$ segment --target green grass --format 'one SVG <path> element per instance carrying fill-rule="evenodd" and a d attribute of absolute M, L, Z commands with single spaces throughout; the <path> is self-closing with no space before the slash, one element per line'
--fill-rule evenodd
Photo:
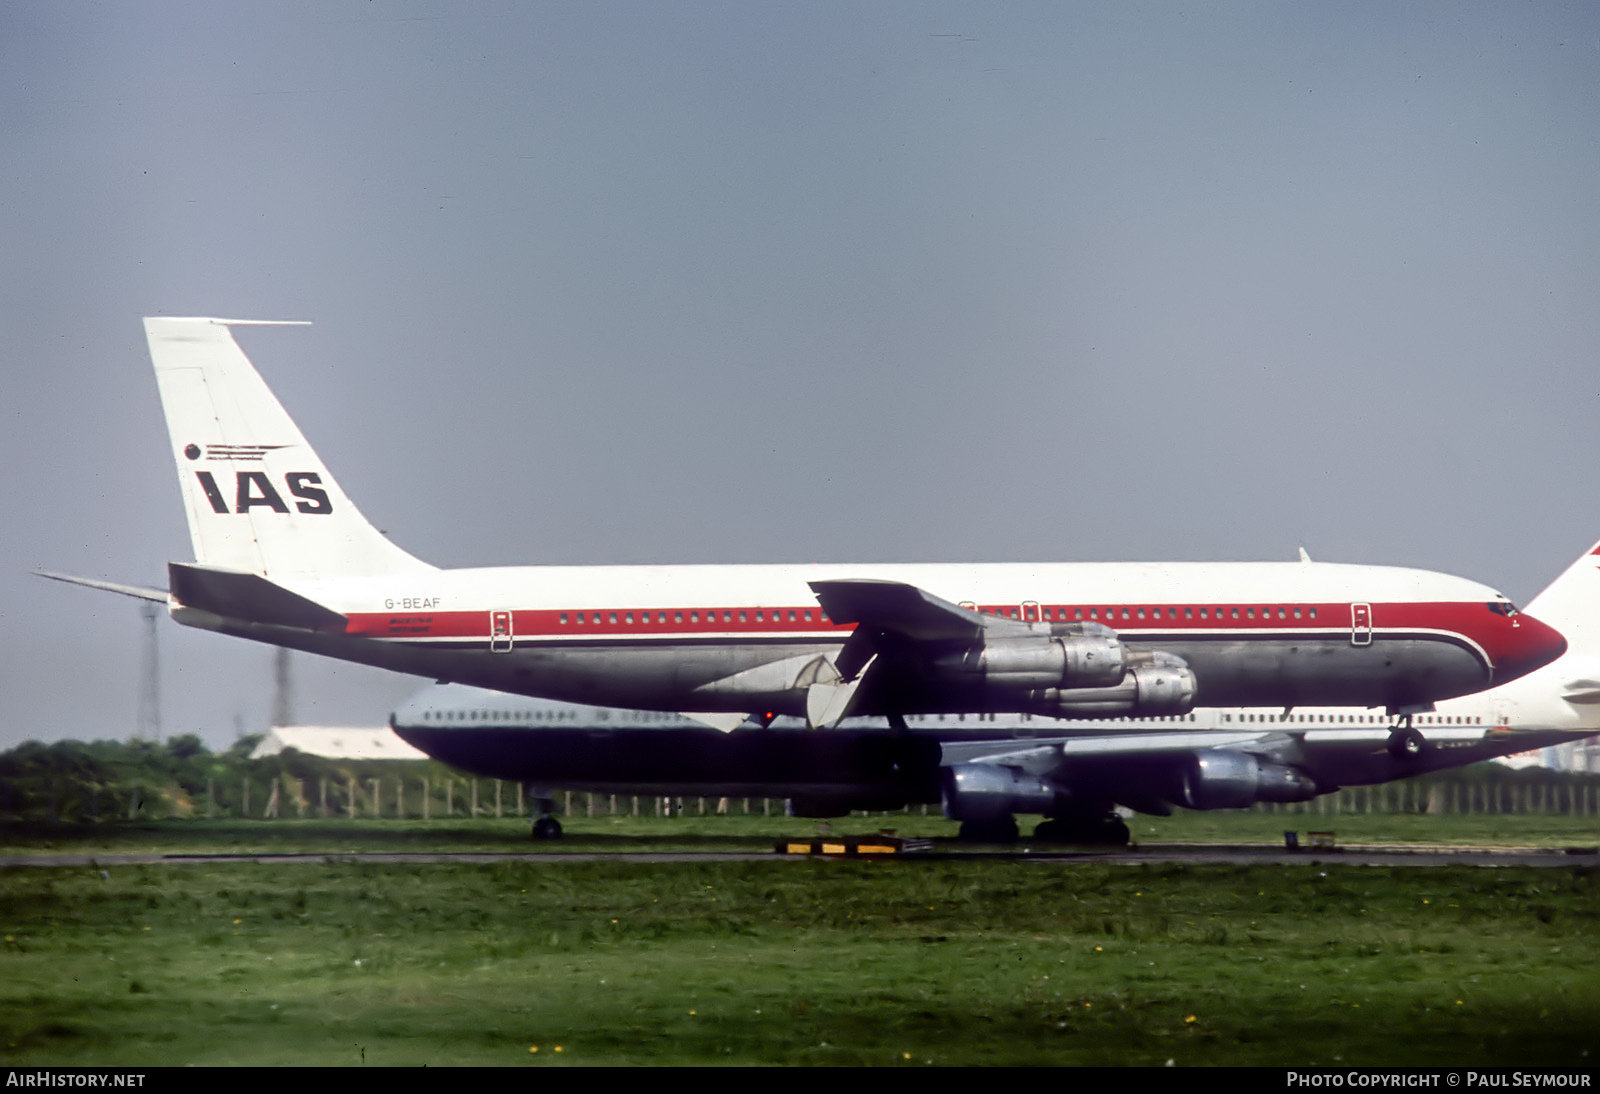
<path fill-rule="evenodd" d="M 1600 908 L 1600 874 L 1590 869 L 1154 866 L 967 860 L 680 862 L 657 866 L 550 859 L 489 865 L 248 864 L 8 869 L 0 873 L 0 1060 L 7 1065 L 428 1064 L 1347 1064 L 1592 1066 L 1592 1028 L 1600 997 L 1592 946 Z"/>

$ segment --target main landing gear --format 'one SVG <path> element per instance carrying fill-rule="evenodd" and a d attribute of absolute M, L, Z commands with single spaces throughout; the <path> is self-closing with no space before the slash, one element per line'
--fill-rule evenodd
<path fill-rule="evenodd" d="M 962 841 L 992 843 L 1015 843 L 1019 837 L 1019 828 L 1014 818 L 1008 815 L 997 819 L 963 821 L 960 826 L 958 836 Z"/>
<path fill-rule="evenodd" d="M 1084 845 L 1120 847 L 1129 844 L 1131 837 L 1130 830 L 1121 816 L 1110 810 L 1104 813 L 1086 812 L 1049 817 L 1035 827 L 1032 838 L 1036 841 Z M 963 821 L 959 830 L 959 838 L 964 841 L 991 843 L 1015 843 L 1019 838 L 1019 827 L 1014 817 L 1008 815 L 993 819 Z"/>
<path fill-rule="evenodd" d="M 1114 812 L 1109 811 L 1103 814 L 1091 813 L 1074 814 L 1048 818 L 1035 828 L 1034 838 L 1043 841 L 1109 846 L 1127 846 L 1132 835 L 1124 819 Z"/>

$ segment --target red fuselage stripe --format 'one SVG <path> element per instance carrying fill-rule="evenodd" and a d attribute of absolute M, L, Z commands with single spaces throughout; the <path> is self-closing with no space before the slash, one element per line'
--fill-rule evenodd
<path fill-rule="evenodd" d="M 715 634 L 806 634 L 820 637 L 848 633 L 854 625 L 832 623 L 815 606 L 808 608 L 625 609 L 454 611 L 415 613 L 350 613 L 346 630 L 351 635 L 378 638 L 490 638 L 496 629 L 493 617 L 509 618 L 511 634 L 518 639 L 567 638 L 587 635 L 664 637 Z M 1098 622 L 1120 632 L 1159 631 L 1167 635 L 1191 632 L 1326 632 L 1355 626 L 1350 603 L 1327 603 L 1312 605 L 1222 605 L 1166 606 L 1048 605 L 1036 610 L 1029 604 L 1027 620 L 1046 623 Z M 1480 602 L 1400 602 L 1370 604 L 1363 626 L 1378 630 L 1436 630 L 1469 635 L 1480 632 L 1495 619 Z M 1018 619 L 1025 618 L 1017 605 L 981 606 L 982 612 Z"/>

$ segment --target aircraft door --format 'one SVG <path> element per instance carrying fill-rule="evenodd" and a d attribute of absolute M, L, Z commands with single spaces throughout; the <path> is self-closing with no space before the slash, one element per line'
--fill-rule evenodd
<path fill-rule="evenodd" d="M 1038 622 L 1041 620 L 1040 605 L 1036 602 L 1028 601 L 1022 603 L 1021 607 L 1022 619 L 1026 622 Z"/>
<path fill-rule="evenodd" d="M 1372 616 L 1370 604 L 1364 603 L 1351 603 L 1351 641 L 1352 645 L 1362 646 L 1369 645 L 1372 639 Z"/>
<path fill-rule="evenodd" d="M 491 611 L 490 616 L 491 631 L 490 642 L 491 652 L 510 652 L 513 646 L 513 622 L 512 613 L 508 611 Z"/>

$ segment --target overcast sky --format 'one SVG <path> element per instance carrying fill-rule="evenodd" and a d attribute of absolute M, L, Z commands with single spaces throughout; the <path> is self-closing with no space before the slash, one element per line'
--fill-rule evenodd
<path fill-rule="evenodd" d="M 143 629 L 137 602 L 31 578 L 34 567 L 161 585 L 166 561 L 192 557 L 139 317 L 154 314 L 313 319 L 314 327 L 245 329 L 239 339 L 356 503 L 402 546 L 436 565 L 655 562 L 1289 559 L 1302 544 L 1319 560 L 1410 565 L 1477 578 L 1524 602 L 1600 535 L 1600 508 L 1587 478 L 1600 459 L 1600 5 L 1576 4 L 566 3 L 97 3 L 0 1 L 0 255 L 6 520 L 0 526 L 5 698 L 0 748 L 27 739 L 126 737 L 136 725 Z M 223 745 L 271 716 L 271 650 L 160 621 L 164 728 Z M 297 656 L 300 720 L 376 724 L 419 680 Z"/>

